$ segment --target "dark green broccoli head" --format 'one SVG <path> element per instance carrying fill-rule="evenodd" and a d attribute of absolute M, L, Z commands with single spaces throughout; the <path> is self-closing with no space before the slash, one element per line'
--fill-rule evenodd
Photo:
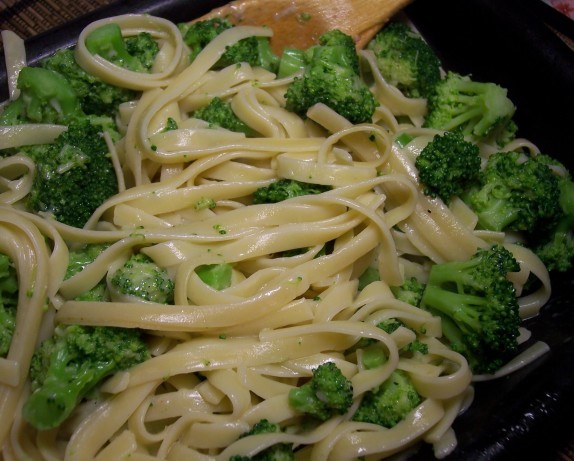
<path fill-rule="evenodd" d="M 23 123 L 45 123 L 65 125 L 83 115 L 79 100 L 74 90 L 62 75 L 49 69 L 34 67 L 25 67 L 18 73 L 17 86 L 21 92 L 18 98 L 8 103 L 0 115 L 0 125 L 15 125 Z"/>
<path fill-rule="evenodd" d="M 209 103 L 209 104 L 193 112 L 191 116 L 208 122 L 210 127 L 214 128 L 219 127 L 236 132 L 243 133 L 247 136 L 255 136 L 255 131 L 243 122 L 233 111 L 230 102 L 225 101 L 218 97 L 214 97 Z"/>
<path fill-rule="evenodd" d="M 354 421 L 364 422 L 376 424 L 389 428 L 391 428 L 404 419 L 406 415 L 416 408 L 423 400 L 407 374 L 401 370 L 395 370 L 388 379 L 384 381 L 381 385 L 365 393 L 360 405 L 353 416 Z"/>
<path fill-rule="evenodd" d="M 447 132 L 441 135 L 437 135 L 425 146 L 417 157 L 415 162 L 425 194 L 432 197 L 440 197 L 447 205 L 453 196 L 457 196 L 461 194 L 477 181 L 480 173 L 481 163 L 478 146 L 464 139 L 463 135 L 460 131 Z"/>
<path fill-rule="evenodd" d="M 517 128 L 512 119 L 515 112 L 515 106 L 508 97 L 506 89 L 496 84 L 489 82 L 477 82 L 468 77 L 449 71 L 444 78 L 435 85 L 434 90 L 428 95 L 428 112 L 423 126 L 437 129 L 453 131 L 459 128 L 467 136 L 471 137 L 475 141 L 491 141 L 503 145 L 513 138 Z"/>
<path fill-rule="evenodd" d="M 173 303 L 174 291 L 174 283 L 170 277 L 166 269 L 160 267 L 150 258 L 142 253 L 136 253 L 131 256 L 122 267 L 118 268 L 111 278 L 111 283 L 120 293 L 137 297 L 146 301 L 164 304 L 168 304 Z"/>
<path fill-rule="evenodd" d="M 28 197 L 27 205 L 30 210 L 49 214 L 62 223 L 79 228 L 83 227 L 96 209 L 106 200 L 118 191 L 117 177 L 110 157 L 108 148 L 99 128 L 91 123 L 89 119 L 84 118 L 70 123 L 67 130 L 57 137 L 53 144 L 30 146 L 24 151 L 36 162 L 36 171 L 31 192 Z"/>
<path fill-rule="evenodd" d="M 507 278 L 508 273 L 518 271 L 520 268 L 512 253 L 499 244 L 491 247 L 480 249 L 468 261 L 453 261 L 432 265 L 421 303 L 422 307 L 441 317 L 444 335 L 451 348 L 465 356 L 474 373 L 493 373 L 517 350 L 517 339 L 521 322 L 516 294 L 513 284 Z"/>
<path fill-rule="evenodd" d="M 220 69 L 233 64 L 243 63 L 247 63 L 251 65 L 264 68 L 272 72 L 276 72 L 279 64 L 279 58 L 272 51 L 268 37 L 247 37 L 228 47 L 222 56 L 214 66 L 214 69 Z M 190 60 L 193 61 L 202 50 L 214 39 L 225 30 L 235 27 L 227 18 L 213 18 L 207 20 L 199 21 L 189 24 L 180 24 L 179 27 L 182 33 L 184 41 L 190 49 Z"/>
<path fill-rule="evenodd" d="M 152 66 L 159 49 L 158 45 L 149 33 L 141 33 L 138 35 L 126 38 L 122 37 L 122 31 L 119 25 L 115 23 L 108 23 L 97 28 L 90 32 L 85 40 L 86 47 L 93 55 L 98 55 L 114 64 L 129 70 L 137 72 L 149 72 Z"/>
<path fill-rule="evenodd" d="M 253 204 L 270 203 L 275 203 L 292 198 L 304 195 L 319 194 L 331 190 L 331 186 L 309 183 L 305 183 L 300 181 L 287 179 L 281 179 L 267 186 L 257 189 L 253 194 Z"/>
<path fill-rule="evenodd" d="M 319 420 L 324 421 L 338 414 L 345 414 L 351 405 L 353 398 L 353 390 L 351 381 L 345 377 L 335 363 L 331 362 L 326 362 L 313 370 L 313 377 L 307 382 L 301 386 L 290 390 L 288 399 L 290 406 L 299 411 Z"/>
<path fill-rule="evenodd" d="M 76 63 L 73 49 L 63 49 L 48 57 L 41 61 L 41 66 L 47 69 L 60 73 L 67 81 L 71 89 L 75 92 L 83 110 L 86 114 L 107 115 L 115 114 L 120 104 L 128 101 L 135 100 L 138 94 L 133 90 L 117 87 L 107 83 L 95 76 L 88 73 Z"/>
<path fill-rule="evenodd" d="M 354 42 L 351 37 L 338 30 L 333 30 L 320 37 L 318 45 L 313 46 L 307 50 L 306 64 L 302 76 L 296 78 L 289 86 L 285 95 L 287 109 L 304 117 L 310 107 L 318 103 L 323 103 L 353 123 L 359 123 L 370 122 L 377 104 L 375 97 L 361 78 L 359 72 L 359 61 Z"/>
<path fill-rule="evenodd" d="M 148 359 L 150 354 L 139 330 L 107 327 L 95 327 L 72 325 L 57 327 L 52 337 L 42 342 L 32 358 L 30 370 L 32 393 L 23 406 L 23 416 L 33 426 L 42 431 L 58 426 L 69 416 L 82 399 L 108 376 L 118 371 L 129 368 Z"/>
<path fill-rule="evenodd" d="M 18 293 L 19 287 L 17 273 L 15 268 L 10 258 L 4 254 L 0 254 L 0 357 L 5 357 L 10 348 L 16 325 L 16 313 Z"/>
<path fill-rule="evenodd" d="M 545 223 L 549 226 L 560 218 L 562 212 L 559 202 L 560 191 L 557 178 L 543 161 L 536 156 L 528 157 L 516 152 L 499 152 L 489 157 L 485 167 L 479 178 L 479 183 L 462 196 L 463 200 L 470 205 L 477 215 L 481 228 L 497 231 L 507 230 L 526 231 L 534 230 L 539 223 Z"/>
<path fill-rule="evenodd" d="M 235 455 L 230 458 L 230 461 L 294 461 L 295 459 L 292 444 L 282 443 L 277 443 L 261 451 L 252 457 L 247 456 Z M 281 432 L 281 427 L 277 424 L 273 423 L 266 419 L 263 419 L 258 422 L 247 432 L 241 435 L 242 438 L 260 434 Z"/>
<path fill-rule="evenodd" d="M 427 98 L 441 78 L 440 71 L 440 61 L 430 46 L 404 22 L 392 21 L 379 31 L 366 47 L 372 50 L 376 58 L 377 65 L 386 81 L 400 90 L 407 96 L 413 98 Z"/>

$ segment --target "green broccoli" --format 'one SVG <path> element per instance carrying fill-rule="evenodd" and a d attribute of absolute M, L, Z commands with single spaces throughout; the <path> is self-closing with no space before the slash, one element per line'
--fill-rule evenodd
<path fill-rule="evenodd" d="M 478 180 L 481 167 L 481 162 L 478 146 L 471 142 L 465 140 L 460 131 L 451 132 L 447 131 L 443 135 L 438 134 L 425 146 L 415 160 L 415 165 L 418 170 L 420 180 L 425 194 L 431 197 L 440 197 L 447 205 L 454 196 L 458 196 Z"/>
<path fill-rule="evenodd" d="M 574 184 L 569 173 L 564 174 L 566 175 L 558 177 L 559 196 L 558 201 L 562 211 L 562 215 L 550 226 L 544 224 L 531 233 L 532 247 L 535 252 L 545 264 L 550 271 L 565 272 L 569 270 L 574 264 Z M 561 167 L 561 164 L 547 156 L 542 157 L 548 159 L 549 165 L 556 165 Z"/>
<path fill-rule="evenodd" d="M 285 179 L 280 179 L 267 186 L 259 188 L 253 193 L 253 204 L 272 203 L 277 203 L 287 199 L 304 195 L 319 194 L 331 190 L 331 186 L 303 182 L 295 180 Z"/>
<path fill-rule="evenodd" d="M 16 313 L 18 298 L 18 293 L 19 287 L 17 273 L 12 261 L 7 255 L 0 253 L 0 357 L 5 357 L 9 351 L 16 325 Z"/>
<path fill-rule="evenodd" d="M 118 191 L 117 177 L 109 153 L 107 145 L 101 135 L 101 128 L 91 123 L 90 119 L 84 118 L 70 123 L 67 130 L 60 134 L 52 144 L 29 146 L 24 152 L 36 162 L 36 173 L 31 191 L 27 200 L 27 206 L 31 211 L 51 214 L 58 221 L 79 228 L 83 227 L 96 209 L 106 200 Z"/>
<path fill-rule="evenodd" d="M 480 174 L 478 183 L 460 197 L 477 213 L 479 224 L 482 228 L 497 231 L 507 230 L 522 231 L 531 231 L 540 223 L 553 224 L 562 214 L 559 202 L 560 191 L 558 185 L 558 179 L 547 166 L 540 156 L 529 157 L 517 152 L 498 152 L 489 157 L 484 169 Z"/>
<path fill-rule="evenodd" d="M 284 443 L 277 443 L 259 452 L 255 455 L 251 457 L 247 456 L 235 455 L 230 458 L 230 461 L 294 461 L 295 457 L 293 452 L 293 448 L 292 444 Z M 247 432 L 241 435 L 240 438 L 248 437 L 254 435 L 270 433 L 276 433 L 281 432 L 281 427 L 277 424 L 271 423 L 268 419 L 263 419 L 258 422 Z"/>
<path fill-rule="evenodd" d="M 81 271 L 95 260 L 109 245 L 107 244 L 88 244 L 81 248 L 75 249 L 69 252 L 69 261 L 65 277 L 65 281 Z M 108 301 L 109 297 L 106 280 L 104 278 L 91 289 L 86 292 L 81 294 L 75 298 L 75 300 L 82 301 Z"/>
<path fill-rule="evenodd" d="M 401 285 L 397 286 L 391 286 L 390 288 L 395 297 L 400 300 L 416 307 L 419 307 L 425 287 L 425 284 L 421 282 L 415 277 L 408 277 Z"/>
<path fill-rule="evenodd" d="M 516 352 L 520 321 L 518 304 L 514 286 L 507 278 L 507 273 L 519 271 L 519 265 L 510 251 L 498 244 L 488 248 L 481 248 L 467 261 L 453 261 L 435 264 L 431 268 L 420 306 L 441 317 L 444 336 L 451 348 L 465 356 L 472 370 L 476 373 L 492 373 L 499 369 L 512 354 Z"/>
<path fill-rule="evenodd" d="M 247 37 L 228 47 L 223 55 L 213 67 L 215 69 L 220 69 L 230 65 L 244 62 L 249 64 L 254 67 L 261 67 L 272 72 L 276 72 L 279 64 L 279 58 L 272 50 L 268 37 Z M 187 24 L 183 23 L 179 25 L 184 41 L 190 49 L 190 59 L 192 62 L 208 43 L 209 43 L 223 31 L 235 27 L 227 18 L 214 18 Z"/>
<path fill-rule="evenodd" d="M 401 421 L 422 402 L 422 398 L 416 389 L 407 373 L 401 370 L 395 370 L 381 385 L 371 390 L 366 392 L 357 410 L 353 416 L 354 421 L 371 423 L 380 425 L 387 428 L 391 428 Z"/>
<path fill-rule="evenodd" d="M 111 276 L 111 283 L 120 293 L 137 297 L 146 301 L 164 304 L 169 304 L 173 303 L 174 295 L 174 281 L 170 278 L 166 269 L 160 267 L 149 257 L 142 253 L 133 253 L 123 266 L 117 269 Z"/>
<path fill-rule="evenodd" d="M 88 114 L 103 115 L 112 115 L 116 113 L 120 104 L 129 101 L 135 100 L 139 94 L 135 91 L 130 89 L 118 87 L 107 83 L 95 76 L 88 73 L 76 62 L 73 49 L 62 49 L 41 61 L 40 65 L 44 68 L 57 72 L 63 76 L 67 81 L 70 87 L 76 94 L 84 113 Z"/>
<path fill-rule="evenodd" d="M 115 23 L 108 23 L 97 28 L 88 34 L 85 40 L 86 47 L 90 53 L 97 55 L 117 65 L 132 71 L 145 73 L 150 71 L 159 50 L 159 46 L 149 33 L 143 32 L 133 37 L 123 38 L 120 26 Z"/>
<path fill-rule="evenodd" d="M 377 102 L 373 94 L 360 76 L 359 59 L 353 39 L 336 28 L 320 36 L 317 45 L 312 46 L 305 52 L 306 62 L 302 76 L 295 77 L 294 81 L 288 86 L 285 96 L 287 109 L 304 117 L 309 108 L 318 103 L 323 103 L 348 120 L 352 123 L 359 123 L 370 122 L 377 106 Z"/>
<path fill-rule="evenodd" d="M 277 74 L 278 78 L 284 78 L 304 70 L 308 62 L 307 58 L 306 51 L 290 47 L 283 48 L 283 51 L 279 63 Z"/>
<path fill-rule="evenodd" d="M 233 267 L 229 264 L 223 263 L 221 264 L 211 264 L 198 266 L 195 271 L 202 281 L 216 290 L 221 290 L 227 288 L 231 285 Z"/>
<path fill-rule="evenodd" d="M 63 326 L 56 326 L 54 335 L 41 343 L 32 358 L 30 372 L 32 393 L 23 406 L 23 416 L 31 425 L 40 430 L 47 430 L 57 426 L 67 419 L 77 405 L 105 378 L 121 370 L 127 369 L 148 359 L 150 354 L 139 330 L 109 327 L 96 327 L 75 325 Z"/>
<path fill-rule="evenodd" d="M 0 125 L 15 125 L 25 123 L 45 123 L 66 125 L 72 121 L 84 115 L 75 91 L 70 87 L 66 79 L 58 73 L 51 70 L 37 67 L 23 67 L 19 73 L 17 81 L 17 86 L 21 91 L 20 95 L 5 106 L 0 116 Z"/>
<path fill-rule="evenodd" d="M 383 27 L 367 45 L 367 49 L 372 50 L 376 58 L 377 65 L 383 76 L 388 83 L 396 87 L 408 97 L 415 98 L 427 98 L 441 78 L 440 70 L 441 62 L 430 46 L 422 38 L 419 34 L 413 31 L 405 22 L 393 21 Z"/>
<path fill-rule="evenodd" d="M 473 141 L 493 141 L 500 145 L 504 145 L 514 138 L 517 128 L 512 118 L 515 112 L 515 106 L 508 97 L 506 89 L 494 83 L 473 81 L 469 76 L 465 76 L 452 72 L 448 72 L 445 77 L 438 82 L 428 97 L 428 112 L 423 126 L 436 129 L 453 131 L 457 129 L 461 130 L 465 136 L 471 137 Z"/>
<path fill-rule="evenodd" d="M 334 362 L 326 362 L 314 369 L 312 378 L 307 382 L 299 387 L 291 389 L 288 396 L 288 400 L 291 407 L 300 412 L 319 420 L 324 421 L 338 414 L 345 414 L 351 406 L 353 399 L 353 390 L 351 381 L 344 376 L 341 371 Z"/>
<path fill-rule="evenodd" d="M 358 277 L 358 290 L 361 291 L 367 286 L 371 283 L 376 281 L 380 281 L 380 273 L 378 269 L 370 266 Z"/>
<path fill-rule="evenodd" d="M 200 119 L 208 122 L 210 127 L 214 128 L 219 127 L 236 132 L 243 133 L 247 136 L 255 136 L 255 131 L 242 121 L 232 110 L 230 102 L 225 101 L 218 97 L 214 97 L 209 103 L 208 105 L 198 109 L 192 113 L 192 117 Z"/>

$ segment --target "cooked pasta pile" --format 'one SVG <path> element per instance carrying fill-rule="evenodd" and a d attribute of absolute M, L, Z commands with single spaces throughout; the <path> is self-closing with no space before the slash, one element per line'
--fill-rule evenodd
<path fill-rule="evenodd" d="M 271 28 L 240 26 L 224 31 L 187 66 L 186 49 L 176 24 L 148 15 L 125 15 L 90 24 L 79 37 L 75 57 L 84 69 L 108 82 L 143 92 L 138 100 L 121 106 L 118 122 L 124 137 L 109 146 L 120 177 L 120 191 L 96 211 L 83 230 L 24 211 L 23 202 L 30 189 L 34 164 L 27 157 L 15 155 L 1 160 L 0 251 L 10 256 L 18 269 L 20 292 L 16 331 L 8 356 L 0 360 L 0 440 L 4 441 L 1 460 L 122 460 L 227 460 L 233 455 L 249 456 L 278 442 L 293 443 L 299 459 L 322 460 L 380 459 L 422 441 L 433 445 L 439 457 L 453 450 L 457 441 L 450 424 L 471 403 L 473 377 L 465 358 L 442 344 L 440 319 L 395 298 L 390 288 L 413 276 L 424 279 L 432 263 L 468 259 L 477 249 L 501 242 L 514 254 L 522 269 L 511 278 L 519 295 L 531 273 L 542 282 L 540 290 L 518 299 L 522 318 L 534 316 L 551 295 L 547 269 L 532 252 L 503 233 L 476 230 L 476 215 L 458 199 L 448 205 L 424 195 L 417 179 L 414 157 L 438 131 L 421 127 L 427 100 L 409 99 L 384 81 L 369 51 L 359 52 L 373 79 L 373 89 L 379 104 L 371 123 L 354 125 L 322 104 L 312 107 L 306 119 L 284 109 L 284 92 L 292 78 L 278 79 L 270 72 L 244 64 L 210 71 L 227 46 L 249 36 L 271 36 Z M 29 392 L 28 367 L 38 341 L 51 335 L 55 324 L 103 325 L 144 329 L 153 358 L 108 379 L 97 396 L 87 399 L 60 428 L 37 432 L 22 419 L 20 409 Z M 123 263 L 132 250 L 140 251 L 168 270 L 175 283 L 175 303 L 166 305 L 121 298 L 105 303 L 73 300 Z M 308 379 L 315 367 L 333 361 L 352 382 L 354 403 L 348 414 L 334 417 L 307 432 L 299 427 L 301 416 L 288 405 L 288 391 Z M 127 36 L 147 30 L 162 46 L 151 74 L 139 74 L 120 68 L 87 51 L 83 39 L 92 29 L 106 22 L 117 22 Z M 424 400 L 407 418 L 391 429 L 350 419 L 365 392 L 383 382 L 396 369 L 406 371 Z M 256 138 L 210 126 L 187 115 L 216 97 L 231 101 L 234 112 L 261 136 Z M 251 204 L 252 193 L 282 177 L 332 186 L 329 192 L 299 197 L 275 204 Z M 2 128 L 2 148 L 50 141 L 64 127 L 22 125 Z M 70 249 L 86 243 L 111 243 L 90 267 L 63 282 Z M 234 267 L 231 287 L 219 291 L 205 284 L 194 270 L 201 265 L 228 263 Z M 389 359 L 380 367 L 366 370 L 352 347 L 363 336 L 380 342 Z M 280 424 L 286 431 L 243 439 L 239 437 L 262 418 Z M 377 267 L 382 277 L 359 292 L 358 278 L 370 266 Z M 428 345 L 428 354 L 405 356 L 399 350 L 416 338 Z M 387 318 L 399 318 L 405 325 L 389 335 L 375 325 Z M 538 149 L 527 140 L 518 138 L 504 149 Z M 418 135 L 404 148 L 393 142 L 401 132 Z M 214 199 L 215 209 L 194 206 L 204 198 Z M 282 252 L 304 247 L 310 251 L 283 258 Z M 164 131 L 168 117 L 178 122 L 176 130 Z M 488 156 L 497 147 L 482 144 L 481 155 Z M 334 242 L 333 251 L 325 255 L 319 251 L 329 242 Z M 18 60 L 13 60 L 9 72 L 18 73 Z"/>

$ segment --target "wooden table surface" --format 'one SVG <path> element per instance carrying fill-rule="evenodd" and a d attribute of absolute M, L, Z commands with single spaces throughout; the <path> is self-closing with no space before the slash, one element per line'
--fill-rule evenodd
<path fill-rule="evenodd" d="M 111 4 L 118 0 L 0 0 L 0 30 L 8 29 L 13 31 L 23 38 L 28 38 L 47 31 L 56 26 L 63 24 L 103 6 Z M 524 461 L 574 461 L 574 417 L 571 428 L 566 428 L 565 435 L 559 438 L 554 449 L 550 450 L 549 455 L 536 453 Z M 540 444 L 545 446 L 545 441 L 540 440 Z M 129 0 L 120 0 L 125 3 Z"/>

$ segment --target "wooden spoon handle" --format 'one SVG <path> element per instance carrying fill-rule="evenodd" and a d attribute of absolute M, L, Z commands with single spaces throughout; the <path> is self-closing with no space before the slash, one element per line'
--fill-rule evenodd
<path fill-rule="evenodd" d="M 410 0 L 331 0 L 327 2 L 323 0 L 275 0 L 271 2 L 267 0 L 236 0 L 216 9 L 198 19 L 201 20 L 216 17 L 226 17 L 235 24 L 270 26 L 274 32 L 272 43 L 273 49 L 278 53 L 287 46 L 304 49 L 316 43 L 318 37 L 326 31 L 338 28 L 354 38 L 359 48 L 363 48 L 379 29 L 394 15 L 412 1 Z"/>

